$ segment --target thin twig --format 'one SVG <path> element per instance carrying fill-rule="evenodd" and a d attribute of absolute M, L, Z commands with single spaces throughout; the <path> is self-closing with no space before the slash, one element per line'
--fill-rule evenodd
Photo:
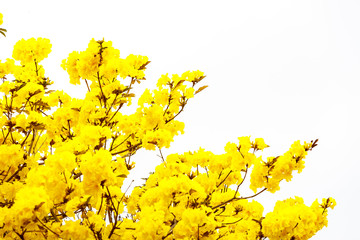
<path fill-rule="evenodd" d="M 230 202 L 239 200 L 252 198 L 260 194 L 266 190 L 268 189 L 266 188 L 263 189 L 259 192 L 253 195 L 246 197 L 242 197 L 238 198 L 234 197 L 228 200 L 213 207 L 211 208 L 214 209 L 220 207 L 227 204 L 227 203 L 231 203 Z"/>

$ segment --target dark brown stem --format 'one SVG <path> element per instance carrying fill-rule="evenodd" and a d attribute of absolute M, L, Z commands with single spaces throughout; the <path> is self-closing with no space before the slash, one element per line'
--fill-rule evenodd
<path fill-rule="evenodd" d="M 130 133 L 129 136 L 128 136 L 119 144 L 115 147 L 113 149 L 112 145 L 111 143 L 110 151 L 111 151 L 117 148 L 123 144 L 126 140 L 128 140 L 131 135 Z M 114 140 L 115 142 L 115 139 Z"/>
<path fill-rule="evenodd" d="M 139 143 L 137 144 L 136 144 L 127 149 L 114 153 L 111 154 L 114 155 L 115 155 L 123 153 L 127 151 L 129 151 L 133 149 L 137 149 L 135 148 L 139 146 L 143 143 Z"/>
<path fill-rule="evenodd" d="M 12 127 L 11 126 L 8 130 L 8 132 L 3 141 L 2 144 L 4 144 L 6 140 L 10 133 Z"/>
<path fill-rule="evenodd" d="M 90 92 L 91 91 L 88 84 L 87 79 L 85 79 L 85 82 L 87 86 L 88 92 Z"/>
<path fill-rule="evenodd" d="M 110 201 L 115 211 L 116 215 L 118 215 L 117 209 L 116 209 L 112 199 L 112 196 L 111 195 L 108 187 L 106 187 L 107 191 L 109 195 Z"/>
<path fill-rule="evenodd" d="M 7 182 L 10 182 L 12 179 L 13 178 L 25 167 L 28 165 L 25 163 L 23 165 L 19 166 L 17 170 L 11 175 L 13 176 L 9 176 L 11 177 L 5 181 Z"/>
<path fill-rule="evenodd" d="M 161 156 L 162 161 L 166 167 L 166 163 L 162 153 L 161 149 L 158 147 L 160 154 L 160 158 Z"/>
<path fill-rule="evenodd" d="M 99 72 L 98 70 L 97 75 L 98 81 L 102 96 L 103 97 L 101 97 L 104 103 L 104 107 L 106 108 L 106 98 L 102 89 L 100 78 Z M 100 103 L 101 105 L 101 100 Z"/>
<path fill-rule="evenodd" d="M 108 123 L 112 120 L 124 104 L 125 103 L 121 103 L 120 105 L 113 115 L 109 120 Z M 134 78 L 132 78 L 126 94 L 129 94 L 130 90 L 134 80 Z"/>
<path fill-rule="evenodd" d="M 131 182 L 121 198 L 118 202 L 117 209 L 116 207 L 115 211 L 118 212 L 118 207 L 119 209 L 120 204 L 125 196 L 126 192 L 127 192 L 134 181 L 133 179 L 132 182 Z M 112 235 L 117 227 L 116 225 L 117 225 L 118 214 L 117 216 L 116 214 L 115 218 L 115 222 L 109 234 L 108 238 L 110 239 Z"/>
<path fill-rule="evenodd" d="M 60 237 L 59 234 L 58 234 L 49 228 L 36 216 L 36 218 L 40 223 L 41 225 L 54 234 L 58 237 Z"/>
<path fill-rule="evenodd" d="M 214 209 L 220 207 L 227 204 L 227 203 L 231 203 L 230 202 L 239 200 L 252 198 L 255 197 L 260 194 L 266 190 L 268 189 L 266 188 L 263 189 L 259 192 L 253 195 L 246 197 L 242 197 L 238 198 L 234 197 L 228 200 L 213 207 L 211 208 Z"/>
<path fill-rule="evenodd" d="M 187 100 L 181 105 L 181 109 L 180 110 L 176 115 L 169 119 L 164 122 L 167 123 L 171 121 L 177 117 L 184 109 L 185 105 L 186 105 L 188 100 Z"/>
<path fill-rule="evenodd" d="M 239 183 L 235 192 L 234 197 L 236 197 L 236 195 L 238 192 L 240 186 L 241 186 L 245 179 L 247 175 L 248 167 L 247 165 L 246 167 L 245 174 L 240 184 Z"/>
<path fill-rule="evenodd" d="M 229 172 L 225 177 L 216 187 L 218 188 L 221 184 L 225 182 L 228 177 L 232 172 L 232 170 L 229 171 Z"/>

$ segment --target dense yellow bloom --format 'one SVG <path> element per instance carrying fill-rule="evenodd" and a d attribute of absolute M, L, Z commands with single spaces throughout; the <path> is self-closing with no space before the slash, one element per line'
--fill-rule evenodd
<path fill-rule="evenodd" d="M 15 61 L 12 59 L 7 59 L 3 64 L 0 59 L 0 78 L 3 78 L 5 75 L 10 74 L 15 66 Z"/>
<path fill-rule="evenodd" d="M 190 82 L 195 82 L 200 80 L 204 77 L 204 73 L 198 70 L 196 71 L 188 71 L 184 73 L 181 75 L 181 79 L 183 79 Z"/>
<path fill-rule="evenodd" d="M 128 76 L 133 77 L 139 79 L 143 79 L 145 76 L 144 72 L 142 68 L 148 61 L 148 57 L 146 56 L 136 55 L 130 54 L 125 60 L 129 66 L 128 71 Z"/>
<path fill-rule="evenodd" d="M 135 96 L 133 88 L 145 79 L 145 70 L 149 60 L 147 56 L 131 55 L 120 59 L 120 51 L 112 46 L 112 42 L 92 39 L 85 51 L 73 51 L 62 63 L 62 68 L 68 72 L 71 84 L 86 84 L 87 93 L 84 99 L 72 98 L 63 91 L 48 90 L 52 82 L 45 75 L 45 69 L 38 64 L 51 52 L 51 45 L 48 39 L 21 39 L 14 47 L 13 58 L 22 63 L 18 66 L 12 58 L 0 63 L 1 92 L 0 109 L 3 114 L 0 118 L 0 209 L 0 236 L 5 239 L 238 239 L 254 240 L 266 238 L 273 239 L 308 239 L 327 224 L 328 207 L 332 209 L 337 205 L 333 198 L 325 198 L 320 204 L 317 200 L 308 208 L 300 197 L 277 202 L 273 211 L 264 215 L 264 207 L 252 198 L 264 191 L 274 192 L 280 189 L 281 180 L 291 181 L 293 170 L 299 173 L 303 170 L 307 153 L 316 146 L 317 140 L 302 144 L 296 140 L 284 154 L 264 160 L 259 151 L 269 147 L 262 138 L 240 137 L 236 143 L 226 143 L 223 154 L 215 154 L 201 148 L 197 151 L 163 156 L 161 150 L 170 146 L 176 135 L 184 133 L 184 123 L 177 120 L 177 116 L 182 112 L 190 99 L 208 86 L 197 87 L 205 76 L 202 71 L 187 71 L 181 74 L 164 74 L 158 80 L 155 90 L 146 89 L 138 100 L 137 108 L 132 114 L 123 114 L 123 107 L 130 106 Z M 141 148 L 148 150 L 160 150 L 161 164 L 151 173 L 142 186 L 136 186 L 131 193 L 129 184 L 124 185 L 135 164 L 132 157 Z M 245 195 L 242 188 L 250 176 L 250 188 L 257 194 Z"/>
<path fill-rule="evenodd" d="M 123 59 L 120 58 L 120 51 L 112 47 L 112 41 L 95 41 L 93 38 L 88 45 L 88 47 L 85 51 L 77 52 L 75 51 L 70 54 L 68 58 L 63 60 L 61 65 L 63 69 L 67 71 L 70 77 L 70 82 L 73 84 L 80 84 L 80 78 L 90 80 L 94 83 L 97 83 L 92 87 L 100 87 L 99 83 L 105 86 L 115 80 L 118 76 L 123 79 L 129 76 L 138 79 L 144 79 L 145 76 L 144 71 L 144 67 L 148 62 L 148 58 L 145 56 L 136 56 L 131 54 L 127 58 Z"/>
<path fill-rule="evenodd" d="M 252 147 L 259 150 L 263 150 L 264 148 L 269 147 L 267 144 L 266 145 L 263 138 L 256 138 L 255 141 L 255 143 L 252 143 Z"/>
<path fill-rule="evenodd" d="M 0 159 L 2 159 L 2 161 L 0 161 L 0 171 L 6 171 L 12 174 L 17 170 L 17 166 L 20 164 L 24 163 L 24 160 L 23 151 L 19 145 L 0 145 Z"/>
<path fill-rule="evenodd" d="M 179 222 L 174 230 L 174 237 L 178 239 L 182 239 L 186 237 L 186 238 L 195 239 L 199 236 L 203 236 L 208 232 L 213 230 L 217 224 L 214 218 L 214 215 L 211 214 L 212 210 L 205 207 L 200 209 L 186 209 L 182 214 L 181 218 Z"/>
<path fill-rule="evenodd" d="M 326 214 L 327 213 L 323 211 L 328 207 L 319 207 L 317 200 L 311 207 L 306 206 L 302 198 L 296 197 L 293 199 L 289 199 L 282 201 L 278 201 L 276 204 L 273 212 L 267 214 L 262 222 L 264 234 L 271 239 L 297 239 L 301 240 L 304 239 L 308 239 L 314 235 L 318 231 L 325 226 L 327 226 Z"/>
<path fill-rule="evenodd" d="M 48 214 L 51 204 L 51 202 L 46 192 L 43 188 L 39 187 L 34 187 L 25 187 L 19 190 L 16 195 L 15 202 L 14 206 L 9 210 L 9 214 L 13 219 L 13 226 L 19 225 L 25 226 L 32 221 L 36 222 L 36 218 L 42 218 Z"/>
<path fill-rule="evenodd" d="M 51 46 L 52 46 L 49 39 L 41 38 L 30 38 L 32 39 L 25 40 L 23 39 L 17 42 L 14 47 L 13 53 L 13 57 L 15 60 L 19 60 L 23 65 L 36 61 L 37 63 L 41 61 L 48 56 L 48 55 L 51 51 Z"/>
<path fill-rule="evenodd" d="M 74 239 L 85 240 L 90 238 L 90 236 L 92 236 L 91 230 L 85 225 L 82 225 L 80 224 L 81 220 L 73 221 L 70 220 L 65 222 L 67 224 L 62 225 L 61 230 L 62 232 L 61 237 L 65 239 Z"/>
<path fill-rule="evenodd" d="M 99 126 L 84 125 L 78 130 L 79 132 L 79 137 L 81 142 L 86 143 L 86 144 L 91 146 L 94 147 L 99 144 L 100 139 L 104 138 L 107 139 L 111 137 L 111 133 L 110 129 L 106 128 L 103 128 Z"/>
<path fill-rule="evenodd" d="M 259 158 L 254 165 L 254 168 L 251 174 L 251 183 L 250 187 L 255 193 L 258 188 L 265 187 L 270 191 L 274 192 L 280 189 L 279 183 L 283 180 L 290 181 L 292 178 L 292 174 L 294 170 L 297 170 L 299 174 L 305 166 L 303 160 L 307 154 L 308 149 L 307 148 L 308 143 L 305 142 L 304 145 L 300 145 L 300 141 L 295 141 L 291 146 L 288 152 L 281 156 L 273 157 L 268 157 L 266 162 Z"/>
<path fill-rule="evenodd" d="M 91 195 L 96 196 L 99 191 L 99 189 L 103 186 L 117 185 L 117 181 L 118 177 L 117 177 L 116 173 L 119 173 L 113 171 L 111 159 L 111 155 L 109 151 L 103 150 L 98 150 L 93 156 L 89 153 L 85 155 L 82 162 L 81 161 L 80 170 L 84 177 L 83 186 L 85 193 Z M 124 174 L 123 172 L 119 174 Z"/>
<path fill-rule="evenodd" d="M 70 79 L 70 83 L 75 84 L 73 85 L 80 84 L 80 76 L 78 71 L 77 66 L 79 55 L 79 53 L 75 51 L 71 53 L 70 53 L 67 59 L 64 59 L 62 62 L 61 67 L 68 72 Z"/>

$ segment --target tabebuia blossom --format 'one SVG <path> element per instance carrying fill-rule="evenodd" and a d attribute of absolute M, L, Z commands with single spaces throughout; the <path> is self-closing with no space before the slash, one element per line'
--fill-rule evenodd
<path fill-rule="evenodd" d="M 146 80 L 145 71 L 150 62 L 147 56 L 131 55 L 122 58 L 119 50 L 114 48 L 110 41 L 92 39 L 85 50 L 72 52 L 62 63 L 63 69 L 67 71 L 71 83 L 87 89 L 87 94 L 83 99 L 73 98 L 63 91 L 51 89 L 53 82 L 51 77 L 47 77 L 41 63 L 51 51 L 50 40 L 42 38 L 21 39 L 14 47 L 13 58 L 0 62 L 1 94 L 0 141 L 0 235 L 2 239 L 222 239 L 245 239 L 298 240 L 309 239 L 327 224 L 328 209 L 336 205 L 334 198 L 324 198 L 320 204 L 316 199 L 311 206 L 305 205 L 303 199 L 299 197 L 278 201 L 272 211 L 265 213 L 262 204 L 254 199 L 263 192 L 268 191 L 272 193 L 279 191 L 282 180 L 291 181 L 294 172 L 300 173 L 305 165 L 305 157 L 318 144 L 317 140 L 306 142 L 295 141 L 284 154 L 266 158 L 261 155 L 269 146 L 262 138 L 240 137 L 237 142 L 226 143 L 223 154 L 215 154 L 201 148 L 197 151 L 163 156 L 161 149 L 170 147 L 177 135 L 184 133 L 184 123 L 178 120 L 186 105 L 207 87 L 203 82 L 205 75 L 199 70 L 170 75 L 162 74 L 153 89 L 146 89 L 137 100 L 137 108 L 133 113 L 125 114 L 123 109 L 133 104 L 135 95 L 133 89 Z M 159 151 L 163 162 L 147 177 L 144 185 L 131 188 L 125 181 L 136 166 L 132 158 L 140 148 Z M 250 182 L 249 188 L 255 193 L 244 194 L 245 182 Z"/>

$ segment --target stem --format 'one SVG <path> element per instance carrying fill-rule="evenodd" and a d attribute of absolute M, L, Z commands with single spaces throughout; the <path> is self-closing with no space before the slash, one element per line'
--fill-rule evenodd
<path fill-rule="evenodd" d="M 108 123 L 114 118 L 117 113 L 121 108 L 124 104 L 125 103 L 121 103 L 120 105 L 113 115 L 109 120 Z M 134 78 L 132 77 L 131 81 L 126 94 L 129 94 L 131 87 L 134 81 Z"/>
<path fill-rule="evenodd" d="M 85 82 L 87 86 L 88 92 L 90 92 L 91 91 L 88 84 L 87 79 L 85 79 Z"/>
<path fill-rule="evenodd" d="M 141 143 L 137 143 L 139 144 L 136 144 L 127 149 L 114 153 L 111 154 L 114 155 L 115 155 L 123 153 L 127 151 L 131 151 L 129 150 L 134 149 L 137 147 L 141 145 Z"/>
<path fill-rule="evenodd" d="M 46 141 L 46 137 L 45 140 L 43 142 L 35 152 L 34 150 L 34 154 L 36 154 L 40 149 Z"/>
<path fill-rule="evenodd" d="M 252 198 L 260 194 L 266 190 L 268 189 L 266 188 L 263 189 L 259 192 L 253 195 L 246 197 L 242 197 L 238 198 L 234 197 L 228 200 L 213 207 L 211 208 L 214 209 L 220 207 L 227 204 L 228 203 L 233 202 L 231 201 L 246 199 Z"/>
<path fill-rule="evenodd" d="M 118 95 L 117 93 L 114 99 L 107 112 L 106 111 L 106 116 L 107 116 L 114 104 L 118 96 Z"/>
<path fill-rule="evenodd" d="M 18 168 L 8 180 L 6 180 L 6 182 L 10 182 L 12 179 L 13 178 L 25 167 L 28 165 L 25 163 L 19 167 Z"/>
<path fill-rule="evenodd" d="M 166 167 L 166 163 L 162 153 L 161 149 L 158 147 L 160 154 L 160 158 L 161 156 L 162 161 Z"/>
<path fill-rule="evenodd" d="M 33 129 L 32 133 L 33 131 L 33 135 L 32 138 L 29 148 L 28 155 L 32 154 L 31 153 L 31 149 L 34 143 L 35 137 L 36 139 L 35 134 L 35 129 Z"/>
<path fill-rule="evenodd" d="M 234 195 L 235 198 L 236 196 L 236 195 L 238 192 L 240 186 L 241 186 L 245 179 L 247 175 L 248 167 L 247 165 L 246 167 L 245 173 L 244 177 L 239 185 L 238 185 Z"/>
<path fill-rule="evenodd" d="M 177 117 L 183 110 L 186 104 L 187 104 L 187 99 L 183 105 L 182 105 L 180 110 L 176 115 L 169 119 L 164 122 L 167 123 L 171 121 Z"/>
<path fill-rule="evenodd" d="M 232 172 L 232 170 L 229 171 L 229 172 L 221 182 L 216 186 L 218 188 L 223 182 L 224 184 L 224 182 Z"/>
<path fill-rule="evenodd" d="M 98 216 L 101 210 L 103 201 L 103 196 L 104 198 L 103 193 L 101 199 L 100 207 L 97 213 Z"/>
<path fill-rule="evenodd" d="M 112 147 L 113 143 L 115 140 L 115 138 L 111 145 L 110 151 L 111 151 L 115 149 L 124 143 L 131 135 L 130 133 L 129 136 L 125 138 L 122 142 L 115 147 L 114 148 Z"/>
<path fill-rule="evenodd" d="M 98 70 L 97 75 L 98 81 L 102 96 L 102 97 L 104 104 L 105 109 L 106 107 L 106 98 L 102 89 L 100 78 L 99 72 Z M 101 100 L 100 103 L 101 105 Z"/>
<path fill-rule="evenodd" d="M 12 127 L 11 126 L 8 130 L 8 132 L 3 141 L 2 144 L 4 144 L 6 140 L 10 133 Z"/>
<path fill-rule="evenodd" d="M 118 209 L 120 204 L 125 196 L 126 192 L 127 192 L 134 181 L 133 179 L 132 182 L 131 182 L 121 198 L 120 201 L 118 201 L 117 209 L 114 210 L 117 212 L 118 212 Z M 115 222 L 109 234 L 108 238 L 110 239 L 116 228 L 118 214 L 115 218 Z"/>
<path fill-rule="evenodd" d="M 41 224 L 42 225 L 47 229 L 58 237 L 60 237 L 59 234 L 58 234 L 45 225 L 36 215 L 36 218 Z"/>
<path fill-rule="evenodd" d="M 39 76 L 38 73 L 38 69 L 39 71 L 36 59 L 34 59 L 35 65 L 35 71 L 37 76 Z"/>
<path fill-rule="evenodd" d="M 111 203 L 115 211 L 116 215 L 118 215 L 117 209 L 116 209 L 114 204 L 112 200 L 112 198 L 109 190 L 108 187 L 106 187 L 107 191 L 108 192 Z"/>
<path fill-rule="evenodd" d="M 43 131 L 42 129 L 41 132 L 40 132 L 38 137 L 34 145 L 33 146 L 33 154 L 37 153 L 35 151 L 35 149 L 36 147 L 40 138 Z M 40 147 L 41 149 L 41 146 Z"/>

